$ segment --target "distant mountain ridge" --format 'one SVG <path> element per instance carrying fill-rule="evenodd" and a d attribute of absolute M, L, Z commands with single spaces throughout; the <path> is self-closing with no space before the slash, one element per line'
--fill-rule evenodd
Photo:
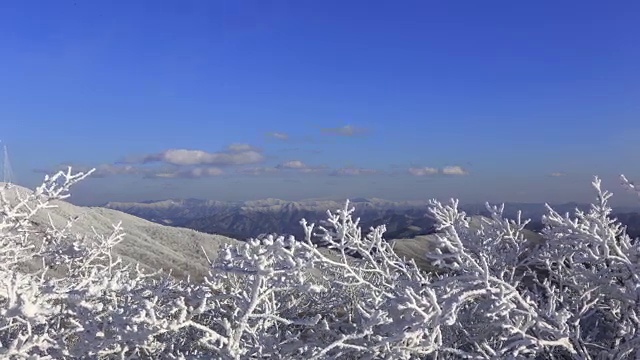
<path fill-rule="evenodd" d="M 202 207 L 201 211 L 221 211 L 213 216 L 193 219 L 184 224 L 194 228 L 188 229 L 160 225 L 113 209 L 77 206 L 64 201 L 53 201 L 57 208 L 40 212 L 31 219 L 36 231 L 43 231 L 51 221 L 58 228 L 64 227 L 68 219 L 77 219 L 70 231 L 76 234 L 100 233 L 105 234 L 112 230 L 112 224 L 121 222 L 126 234 L 123 242 L 116 246 L 115 253 L 129 263 L 140 263 L 144 268 L 172 270 L 174 275 L 182 278 L 189 276 L 200 279 L 208 270 L 208 261 L 205 254 L 214 259 L 218 249 L 224 244 L 240 244 L 239 240 L 267 233 L 290 234 L 301 237 L 302 228 L 298 221 L 303 217 L 317 223 L 326 218 L 326 209 L 334 210 L 345 206 L 341 201 L 315 200 L 306 203 L 272 199 L 249 202 L 232 203 L 219 201 L 188 199 L 183 201 L 167 200 L 145 203 L 111 203 L 112 207 L 120 206 L 139 211 L 143 209 L 153 209 L 155 214 L 170 215 L 172 210 L 180 210 L 182 215 L 194 215 L 200 213 L 189 207 L 195 204 Z M 423 254 L 429 250 L 434 236 L 433 219 L 427 215 L 426 201 L 420 207 L 408 202 L 395 203 L 377 199 L 357 199 L 352 202 L 362 220 L 361 224 L 365 230 L 370 226 L 386 224 L 388 229 L 385 238 L 391 241 L 400 255 L 417 260 L 422 268 L 429 269 L 429 264 L 423 261 Z M 628 233 L 633 237 L 640 237 L 640 212 L 618 212 L 613 215 L 628 227 Z M 250 236 L 222 236 L 213 231 L 209 234 L 193 230 L 197 227 L 212 229 L 219 228 L 227 232 L 258 233 Z M 477 227 L 480 222 L 482 208 L 471 206 L 464 206 Z M 17 191 L 23 196 L 33 190 L 15 186 L 7 192 L 10 201 L 16 201 Z M 530 213 L 544 209 L 543 204 L 525 204 L 523 211 Z M 570 211 L 581 204 L 564 204 L 553 207 L 560 212 Z M 525 235 L 532 241 L 539 241 L 540 236 L 528 230 Z M 510 204 L 504 208 L 507 214 L 518 208 L 517 204 Z M 320 207 L 329 206 L 321 210 L 308 204 Z"/>
<path fill-rule="evenodd" d="M 269 198 L 257 200 L 239 201 L 229 201 L 209 200 L 189 198 L 190 199 L 171 199 L 137 202 L 108 202 L 102 207 L 113 208 L 136 208 L 161 211 L 162 209 L 173 208 L 189 208 L 193 209 L 198 208 L 232 207 L 259 208 L 270 208 L 277 211 L 277 207 L 294 207 L 299 208 L 321 210 L 321 208 L 340 206 L 344 204 L 344 200 L 322 199 L 309 199 L 294 201 L 273 198 Z M 354 199 L 349 199 L 351 203 L 361 206 L 371 207 L 402 208 L 422 207 L 426 206 L 427 200 L 401 201 L 393 201 L 376 198 L 358 198 Z"/>
<path fill-rule="evenodd" d="M 268 199 L 237 202 L 226 202 L 194 199 L 184 200 L 171 199 L 147 203 L 135 203 L 113 202 L 106 204 L 105 207 L 128 213 L 154 222 L 189 228 L 204 232 L 219 234 L 240 239 L 255 237 L 269 233 L 292 235 L 299 237 L 303 236 L 303 230 L 299 223 L 302 218 L 318 223 L 326 218 L 327 210 L 335 210 L 343 207 L 345 203 L 341 200 L 312 199 L 300 201 L 291 201 L 269 198 Z M 374 198 L 367 199 L 359 198 L 351 201 L 351 205 L 356 207 L 356 216 L 362 217 L 362 224 L 365 228 L 386 223 L 390 232 L 400 231 L 403 238 L 429 232 L 434 221 L 426 214 L 426 201 L 403 201 L 397 202 Z"/>
<path fill-rule="evenodd" d="M 191 199 L 171 199 L 148 202 L 109 202 L 105 207 L 134 215 L 157 223 L 189 228 L 208 233 L 217 234 L 239 239 L 261 236 L 268 233 L 275 233 L 303 237 L 303 231 L 298 222 L 303 218 L 311 222 L 319 223 L 325 220 L 327 210 L 335 210 L 344 207 L 344 200 L 311 199 L 296 201 L 268 198 L 267 199 L 246 201 L 226 201 Z M 402 201 L 393 201 L 376 198 L 358 198 L 350 200 L 350 204 L 356 208 L 355 216 L 360 217 L 363 229 L 383 224 L 387 226 L 387 239 L 411 238 L 432 233 L 434 222 L 428 212 L 428 200 Z M 515 218 L 520 210 L 524 219 L 529 218 L 533 220 L 530 227 L 533 231 L 541 228 L 540 217 L 547 212 L 544 204 L 530 203 L 505 203 L 505 217 Z M 552 205 L 559 213 L 572 212 L 577 208 L 587 210 L 590 205 L 574 203 Z M 487 215 L 485 204 L 467 204 L 460 207 L 470 215 Z M 636 221 L 631 215 L 624 218 Z"/>

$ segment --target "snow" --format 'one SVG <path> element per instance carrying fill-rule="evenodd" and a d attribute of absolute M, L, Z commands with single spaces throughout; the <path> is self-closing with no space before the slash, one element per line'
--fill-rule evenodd
<path fill-rule="evenodd" d="M 212 260 L 216 255 L 220 246 L 224 244 L 241 243 L 237 240 L 219 235 L 207 234 L 184 228 L 171 227 L 158 224 L 115 210 L 99 207 L 87 207 L 77 206 L 64 201 L 51 201 L 58 207 L 45 211 L 41 211 L 34 216 L 33 220 L 37 228 L 44 229 L 49 223 L 48 213 L 53 221 L 54 226 L 61 228 L 67 223 L 67 219 L 78 218 L 71 229 L 71 233 L 84 234 L 91 234 L 94 230 L 100 234 L 110 233 L 113 229 L 113 224 L 120 222 L 126 234 L 124 241 L 117 245 L 114 252 L 125 261 L 134 263 L 138 262 L 144 267 L 151 269 L 172 269 L 175 276 L 182 277 L 189 275 L 197 279 L 207 273 L 209 265 L 202 248 Z M 18 191 L 22 194 L 32 193 L 29 189 L 13 185 L 7 194 L 10 201 L 16 201 L 15 195 Z"/>

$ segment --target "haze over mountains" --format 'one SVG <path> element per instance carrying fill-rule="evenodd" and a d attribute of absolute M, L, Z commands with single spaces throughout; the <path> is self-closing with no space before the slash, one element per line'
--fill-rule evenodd
<path fill-rule="evenodd" d="M 315 200 L 289 201 L 272 198 L 258 201 L 228 202 L 209 200 L 187 199 L 183 200 L 177 199 L 143 202 L 108 202 L 105 207 L 121 211 L 158 223 L 194 229 L 199 231 L 227 236 L 238 239 L 257 237 L 267 233 L 273 233 L 293 235 L 299 238 L 304 235 L 299 222 L 302 218 L 318 223 L 325 219 L 327 210 L 335 210 L 344 207 L 344 202 L 340 200 Z M 397 202 L 374 198 L 359 198 L 351 200 L 351 206 L 355 206 L 355 215 L 360 217 L 363 229 L 383 224 L 387 226 L 386 239 L 405 239 L 432 233 L 434 222 L 428 212 L 427 201 L 409 201 Z M 517 216 L 518 211 L 522 211 L 522 217 L 532 219 L 529 229 L 536 231 L 541 228 L 540 218 L 547 211 L 544 204 L 528 203 L 506 203 L 504 216 L 512 218 Z M 640 215 L 637 208 L 616 208 L 622 222 L 629 225 L 631 235 L 640 234 Z M 577 208 L 587 211 L 589 204 L 568 203 L 552 205 L 559 213 L 572 212 Z M 469 204 L 460 206 L 470 215 L 486 215 L 485 204 Z"/>

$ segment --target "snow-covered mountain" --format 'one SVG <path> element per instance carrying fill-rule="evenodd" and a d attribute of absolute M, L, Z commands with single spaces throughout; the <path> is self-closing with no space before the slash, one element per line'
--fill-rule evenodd
<path fill-rule="evenodd" d="M 230 211 L 245 212 L 281 213 L 295 211 L 319 212 L 324 214 L 327 210 L 341 208 L 344 204 L 344 200 L 310 199 L 297 201 L 293 201 L 271 198 L 247 201 L 224 201 L 193 199 L 171 199 L 155 201 L 137 202 L 107 202 L 104 207 L 129 213 L 159 223 L 183 224 L 189 221 Z M 411 201 L 397 202 L 374 198 L 367 198 L 351 199 L 351 203 L 361 210 L 374 209 L 402 209 L 425 208 L 426 201 Z"/>
<path fill-rule="evenodd" d="M 144 267 L 151 269 L 171 269 L 176 276 L 183 277 L 188 274 L 197 279 L 207 272 L 208 263 L 203 251 L 211 258 L 215 257 L 219 247 L 223 244 L 239 243 L 238 241 L 224 236 L 208 234 L 189 229 L 165 226 L 128 214 L 116 210 L 99 207 L 83 207 L 74 205 L 64 201 L 52 201 L 56 208 L 40 211 L 32 219 L 36 229 L 44 229 L 52 221 L 55 226 L 59 228 L 64 227 L 69 219 L 76 219 L 71 229 L 71 233 L 84 234 L 92 234 L 94 230 L 100 234 L 109 234 L 113 229 L 113 224 L 120 222 L 126 234 L 123 241 L 114 248 L 115 253 L 126 261 L 134 263 L 138 262 Z M 8 199 L 11 203 L 16 202 L 16 193 L 26 194 L 32 191 L 15 185 L 7 191 Z"/>
<path fill-rule="evenodd" d="M 327 210 L 336 210 L 344 207 L 344 200 L 336 200 L 314 199 L 298 201 L 290 201 L 270 198 L 261 200 L 238 202 L 225 202 L 206 200 L 166 200 L 153 202 L 135 203 L 112 202 L 105 205 L 105 207 L 118 210 L 159 223 L 190 228 L 203 232 L 219 234 L 241 239 L 259 236 L 266 233 L 274 233 L 292 235 L 299 237 L 303 236 L 303 231 L 298 222 L 303 218 L 316 223 L 325 219 Z M 356 206 L 355 216 L 360 217 L 363 228 L 367 229 L 371 226 L 386 224 L 389 237 L 408 237 L 429 233 L 434 221 L 427 214 L 426 201 L 418 201 L 396 202 L 373 198 L 369 199 L 351 199 L 351 206 Z"/>
<path fill-rule="evenodd" d="M 235 202 L 191 199 L 181 200 L 175 199 L 140 203 L 132 202 L 114 202 L 106 204 L 105 207 L 122 211 L 158 223 L 189 228 L 208 233 L 219 234 L 239 239 L 261 236 L 266 233 L 290 234 L 299 237 L 303 236 L 303 231 L 299 224 L 300 219 L 304 218 L 311 222 L 318 222 L 326 219 L 326 211 L 339 209 L 344 206 L 344 200 L 315 199 L 294 201 L 269 198 L 262 200 Z M 351 200 L 351 206 L 356 207 L 355 216 L 360 218 L 363 229 L 383 224 L 387 226 L 386 239 L 411 238 L 431 233 L 434 221 L 429 214 L 427 200 L 398 202 L 374 198 L 358 198 Z M 541 228 L 540 217 L 547 212 L 544 204 L 522 203 L 506 203 L 505 208 L 505 217 L 515 218 L 518 211 L 522 211 L 522 216 L 533 220 L 529 227 L 534 230 Z M 471 215 L 486 215 L 485 204 L 467 204 L 460 207 Z M 553 205 L 560 213 L 571 212 L 576 208 L 588 209 L 589 205 L 569 203 Z"/>
<path fill-rule="evenodd" d="M 158 223 L 175 225 L 176 224 L 181 224 L 188 220 L 200 218 L 212 215 L 221 209 L 240 206 L 239 203 L 226 202 L 211 200 L 187 199 L 166 199 L 168 200 L 137 202 L 112 202 L 106 203 L 103 207 L 124 212 Z"/>

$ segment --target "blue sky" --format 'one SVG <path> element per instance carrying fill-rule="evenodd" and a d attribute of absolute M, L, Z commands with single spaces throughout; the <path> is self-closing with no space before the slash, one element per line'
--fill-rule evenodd
<path fill-rule="evenodd" d="M 235 199 L 369 196 L 393 199 L 423 199 L 455 196 L 464 201 L 589 201 L 591 175 L 601 175 L 612 190 L 620 192 L 615 179 L 621 173 L 640 179 L 640 64 L 640 2 L 532 1 L 106 1 L 54 1 L 0 2 L 0 138 L 8 144 L 17 181 L 33 187 L 45 173 L 69 164 L 79 169 L 98 167 L 97 177 L 79 185 L 73 200 L 81 203 L 185 197 Z"/>

